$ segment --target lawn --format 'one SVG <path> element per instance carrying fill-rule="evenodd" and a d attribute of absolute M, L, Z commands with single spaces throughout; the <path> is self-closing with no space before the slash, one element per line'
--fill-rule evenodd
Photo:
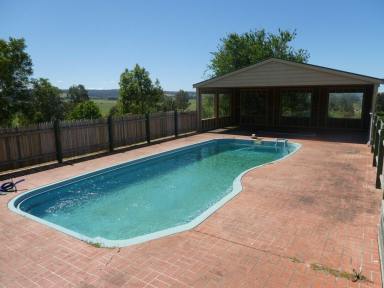
<path fill-rule="evenodd" d="M 112 107 L 116 105 L 117 101 L 118 100 L 102 99 L 91 99 L 92 101 L 96 103 L 96 104 L 99 108 L 100 109 L 103 116 L 108 116 L 109 112 Z M 188 111 L 196 111 L 196 99 L 190 99 L 189 102 L 189 107 L 185 110 Z"/>
<path fill-rule="evenodd" d="M 116 105 L 117 101 L 118 100 L 100 99 L 92 99 L 92 101 L 96 103 L 96 104 L 99 108 L 100 109 L 103 116 L 108 116 L 109 112 L 112 107 Z"/>
<path fill-rule="evenodd" d="M 190 99 L 189 102 L 189 107 L 185 110 L 188 111 L 196 111 L 196 99 Z"/>

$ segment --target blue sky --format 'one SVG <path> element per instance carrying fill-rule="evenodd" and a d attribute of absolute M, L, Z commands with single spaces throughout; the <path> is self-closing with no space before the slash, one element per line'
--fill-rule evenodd
<path fill-rule="evenodd" d="M 146 1 L 69 1 L 40 1 L 0 0 L 0 38 L 17 37 L 25 37 L 34 66 L 34 77 L 49 78 L 53 84 L 65 89 L 71 85 L 81 83 L 87 87 L 96 89 L 117 88 L 120 74 L 126 68 L 132 68 L 136 62 L 148 70 L 153 78 L 158 78 L 164 89 L 173 90 L 181 89 L 192 90 L 192 84 L 204 80 L 204 72 L 211 57 L 210 52 L 215 51 L 220 39 L 230 32 L 242 33 L 254 29 L 264 28 L 271 32 L 276 32 L 278 28 L 293 30 L 297 29 L 298 36 L 292 46 L 308 49 L 311 55 L 309 63 L 384 78 L 384 0 L 339 0 L 241 1 L 160 0 Z"/>

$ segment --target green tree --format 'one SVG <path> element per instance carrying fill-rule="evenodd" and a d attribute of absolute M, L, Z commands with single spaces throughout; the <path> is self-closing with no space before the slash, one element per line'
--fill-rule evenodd
<path fill-rule="evenodd" d="M 98 106 L 92 101 L 84 101 L 86 102 L 81 102 L 77 104 L 76 105 L 70 113 L 69 118 L 73 120 L 88 119 L 97 119 L 102 117 L 101 112 Z"/>
<path fill-rule="evenodd" d="M 202 106 L 202 111 L 201 111 L 203 119 L 212 118 L 214 117 L 214 94 L 203 94 L 201 100 L 202 98 L 201 108 Z"/>
<path fill-rule="evenodd" d="M 218 51 L 211 53 L 213 56 L 209 65 L 208 66 L 209 76 L 219 76 L 256 63 L 267 58 L 272 57 L 299 62 L 307 62 L 309 55 L 308 51 L 303 49 L 295 49 L 289 44 L 298 36 L 295 30 L 292 32 L 279 29 L 277 34 L 269 33 L 262 29 L 243 33 L 245 34 L 230 33 L 224 38 L 220 39 L 220 43 L 218 47 Z"/>
<path fill-rule="evenodd" d="M 60 96 L 60 89 L 54 86 L 50 83 L 48 79 L 41 78 L 32 80 L 31 97 L 34 109 L 33 114 L 29 117 L 31 121 L 35 122 L 39 122 L 50 121 L 57 119 L 64 119 L 64 103 Z"/>
<path fill-rule="evenodd" d="M 118 103 L 112 107 L 111 108 L 108 115 L 111 116 L 118 116 L 122 113 L 119 113 L 123 110 L 120 107 L 120 103 Z"/>
<path fill-rule="evenodd" d="M 183 111 L 187 109 L 189 105 L 189 96 L 188 92 L 187 92 L 183 90 L 180 90 L 176 93 L 175 98 L 176 106 L 179 110 Z"/>
<path fill-rule="evenodd" d="M 158 109 L 166 112 L 167 111 L 172 111 L 177 109 L 177 107 L 176 102 L 174 97 L 166 95 L 163 95 L 163 96 L 160 103 L 160 109 Z"/>
<path fill-rule="evenodd" d="M 121 75 L 119 85 L 120 85 L 119 96 L 119 100 L 122 113 L 127 113 L 142 114 L 151 112 L 156 110 L 158 103 L 164 95 L 163 89 L 162 89 L 158 80 L 153 83 L 149 75 L 148 71 L 136 64 L 133 70 L 126 69 Z"/>
<path fill-rule="evenodd" d="M 10 125 L 16 113 L 21 112 L 29 112 L 30 108 L 29 94 L 28 92 L 29 78 L 33 73 L 31 57 L 25 52 L 26 46 L 24 39 L 9 38 L 9 41 L 7 41 L 0 39 L 0 116 L 0 125 Z"/>
<path fill-rule="evenodd" d="M 88 92 L 82 84 L 78 84 L 80 85 L 74 85 L 69 88 L 68 92 L 68 96 L 71 102 L 75 104 L 89 100 Z"/>
<path fill-rule="evenodd" d="M 379 112 L 384 115 L 384 92 L 381 92 L 377 94 L 377 100 L 376 107 L 376 111 Z"/>

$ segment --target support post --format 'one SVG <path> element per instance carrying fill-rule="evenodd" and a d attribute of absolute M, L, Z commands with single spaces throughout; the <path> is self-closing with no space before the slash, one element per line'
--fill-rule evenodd
<path fill-rule="evenodd" d="M 197 115 L 196 119 L 197 123 L 196 124 L 197 132 L 201 132 L 202 130 L 201 112 L 201 97 L 199 88 L 196 88 L 196 117 Z"/>
<path fill-rule="evenodd" d="M 376 177 L 376 188 L 381 188 L 381 181 L 380 177 L 382 173 L 383 169 L 383 150 L 384 130 L 382 129 L 381 128 L 378 132 L 378 149 L 376 165 L 377 166 Z"/>
<path fill-rule="evenodd" d="M 219 93 L 216 91 L 215 90 L 214 97 L 214 116 L 215 120 L 214 129 L 221 128 L 221 126 L 219 122 Z"/>
<path fill-rule="evenodd" d="M 376 110 L 377 100 L 378 96 L 378 92 L 379 84 L 374 84 L 372 88 L 372 98 L 371 109 L 371 113 L 375 116 L 373 120 L 373 123 L 371 122 L 369 134 L 371 136 L 369 140 L 371 140 L 373 135 L 373 128 L 374 128 L 372 124 L 375 124 L 377 119 Z M 371 143 L 370 143 L 371 145 L 373 144 Z"/>
<path fill-rule="evenodd" d="M 376 158 L 378 154 L 379 144 L 379 131 L 383 128 L 382 125 L 382 121 L 380 120 L 379 119 L 376 123 L 375 127 L 374 146 L 373 157 L 373 161 L 372 163 L 375 168 L 377 165 L 377 163 Z"/>
<path fill-rule="evenodd" d="M 369 139 L 368 137 L 369 141 L 368 143 L 371 147 L 372 145 L 372 134 L 373 124 L 374 114 L 371 112 L 369 113 L 370 117 L 369 133 Z"/>
<path fill-rule="evenodd" d="M 377 117 L 374 113 L 373 116 L 371 120 L 371 126 L 369 130 L 370 138 L 369 138 L 371 146 L 371 152 L 373 153 L 374 148 L 375 144 L 376 127 Z"/>
<path fill-rule="evenodd" d="M 56 158 L 59 164 L 63 162 L 62 148 L 61 141 L 60 127 L 60 123 L 59 120 L 55 119 L 53 124 L 54 130 L 55 143 L 56 153 Z"/>
<path fill-rule="evenodd" d="M 145 120 L 146 136 L 146 140 L 149 145 L 150 143 L 150 117 L 149 113 L 146 113 L 145 116 Z"/>
<path fill-rule="evenodd" d="M 175 132 L 174 130 L 175 137 L 178 137 L 178 113 L 176 108 L 174 111 L 174 126 Z"/>
<path fill-rule="evenodd" d="M 113 137 L 113 119 L 111 115 L 109 115 L 108 118 L 107 122 L 108 126 L 108 140 L 109 148 L 109 152 L 113 152 L 114 148 Z"/>
<path fill-rule="evenodd" d="M 378 123 L 377 119 L 377 115 L 374 115 L 373 118 L 372 123 L 373 121 L 371 131 L 371 150 L 372 154 L 374 152 L 374 148 L 376 136 L 377 125 Z"/>

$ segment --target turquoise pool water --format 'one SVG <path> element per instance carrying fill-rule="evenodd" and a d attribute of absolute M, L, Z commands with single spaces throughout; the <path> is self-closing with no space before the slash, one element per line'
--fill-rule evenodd
<path fill-rule="evenodd" d="M 14 200 L 11 206 L 23 214 L 81 239 L 104 244 L 108 246 L 117 246 L 129 244 L 129 239 L 145 240 L 147 235 L 161 236 L 161 231 L 170 234 L 179 230 L 175 228 L 191 223 L 209 210 L 210 214 L 219 207 L 213 207 L 227 196 L 226 202 L 242 189 L 239 183 L 234 183 L 241 173 L 253 167 L 277 160 L 296 150 L 298 145 L 290 142 L 285 150 L 280 143 L 276 149 L 274 142 L 264 142 L 258 145 L 254 141 L 226 139 L 224 140 L 213 140 L 154 156 L 126 163 L 35 190 L 20 196 Z"/>

